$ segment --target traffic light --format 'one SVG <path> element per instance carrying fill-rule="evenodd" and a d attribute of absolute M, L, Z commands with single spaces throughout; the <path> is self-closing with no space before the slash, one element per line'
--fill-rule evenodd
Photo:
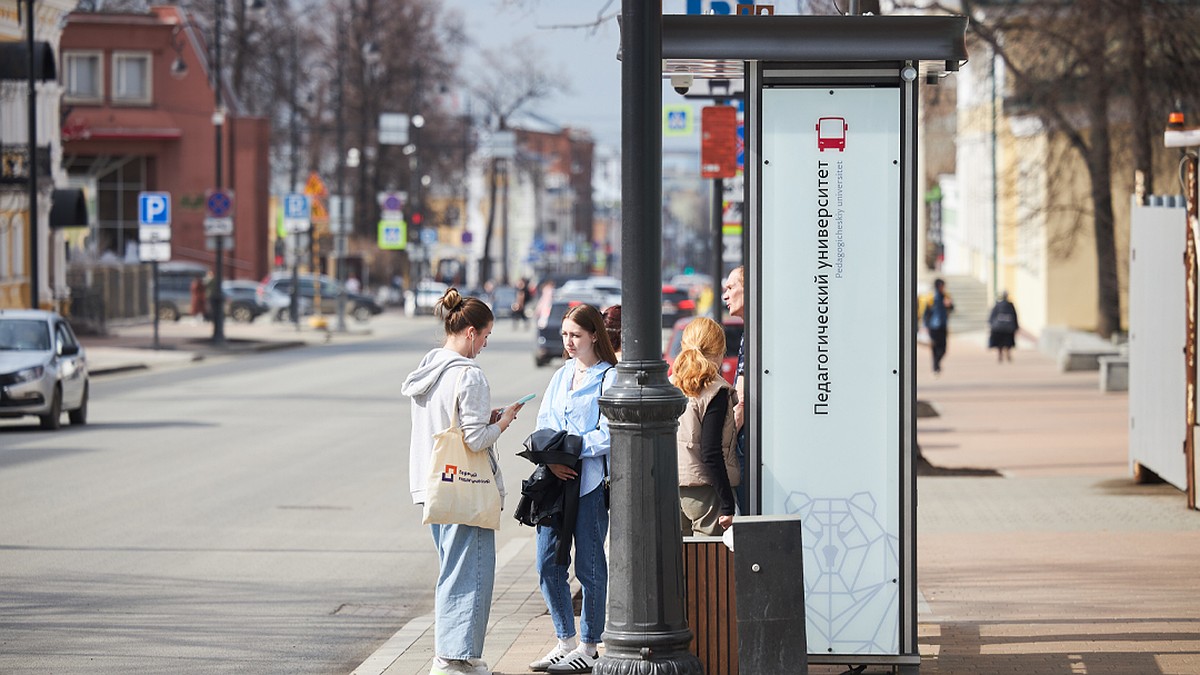
<path fill-rule="evenodd" d="M 415 228 L 419 228 L 422 224 L 424 219 L 422 211 L 419 209 L 415 209 L 411 215 L 410 220 L 411 225 Z"/>

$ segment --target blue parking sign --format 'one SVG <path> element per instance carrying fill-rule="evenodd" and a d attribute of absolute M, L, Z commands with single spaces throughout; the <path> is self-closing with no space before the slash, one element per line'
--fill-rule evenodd
<path fill-rule="evenodd" d="M 166 192 L 139 192 L 139 225 L 169 225 L 171 221 L 170 206 L 170 194 Z"/>
<path fill-rule="evenodd" d="M 308 220 L 310 216 L 309 196 L 301 193 L 290 193 L 285 196 L 284 203 L 284 217 L 290 219 L 297 219 Z"/>

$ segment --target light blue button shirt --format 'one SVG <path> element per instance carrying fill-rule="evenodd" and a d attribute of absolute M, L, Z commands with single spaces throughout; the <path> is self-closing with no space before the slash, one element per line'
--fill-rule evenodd
<path fill-rule="evenodd" d="M 575 359 L 569 359 L 554 375 L 542 399 L 537 419 L 537 429 L 564 430 L 583 437 L 583 466 L 580 478 L 580 495 L 586 495 L 600 486 L 604 476 L 605 468 L 604 463 L 610 450 L 610 436 L 607 418 L 600 413 L 599 406 L 602 377 L 604 392 L 615 382 L 616 372 L 609 363 L 601 361 L 587 370 L 585 379 L 577 389 L 570 389 L 576 366 Z"/>

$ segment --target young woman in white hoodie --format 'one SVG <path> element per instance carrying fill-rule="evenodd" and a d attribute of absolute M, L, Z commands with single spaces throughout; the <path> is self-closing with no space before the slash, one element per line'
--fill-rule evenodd
<path fill-rule="evenodd" d="M 440 300 L 434 311 L 444 320 L 446 339 L 444 346 L 430 351 L 403 384 L 402 393 L 412 399 L 409 475 L 413 503 L 424 504 L 434 440 L 433 435 L 450 427 L 455 410 L 468 447 L 475 452 L 488 452 L 502 493 L 503 486 L 493 445 L 514 420 L 522 405 L 511 405 L 502 410 L 490 408 L 490 385 L 474 358 L 486 347 L 495 317 L 486 304 L 476 298 L 464 298 L 452 287 Z M 481 659 L 491 604 L 495 566 L 495 530 L 465 525 L 435 525 L 430 526 L 439 557 L 439 572 L 435 600 L 435 657 L 431 675 L 469 674 L 488 675 L 492 672 Z"/>

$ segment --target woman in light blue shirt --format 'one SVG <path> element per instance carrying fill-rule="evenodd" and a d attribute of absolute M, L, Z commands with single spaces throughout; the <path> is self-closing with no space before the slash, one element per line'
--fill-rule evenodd
<path fill-rule="evenodd" d="M 537 526 L 537 564 L 541 589 L 555 628 L 558 644 L 545 656 L 529 665 L 534 672 L 567 673 L 590 673 L 598 658 L 597 646 L 604 628 L 608 574 L 604 546 L 608 525 L 608 512 L 605 482 L 610 442 L 608 423 L 599 410 L 599 396 L 615 379 L 614 366 L 617 360 L 600 312 L 593 306 L 582 304 L 569 309 L 563 320 L 561 333 L 567 361 L 554 375 L 543 397 L 537 420 L 537 429 L 564 430 L 583 438 L 580 468 L 557 464 L 547 466 L 561 480 L 579 479 L 579 505 L 574 525 L 575 573 L 583 588 L 580 625 L 581 639 L 577 644 L 574 614 L 568 578 L 568 564 L 560 564 L 555 560 L 559 539 L 571 529 L 542 525 Z"/>

